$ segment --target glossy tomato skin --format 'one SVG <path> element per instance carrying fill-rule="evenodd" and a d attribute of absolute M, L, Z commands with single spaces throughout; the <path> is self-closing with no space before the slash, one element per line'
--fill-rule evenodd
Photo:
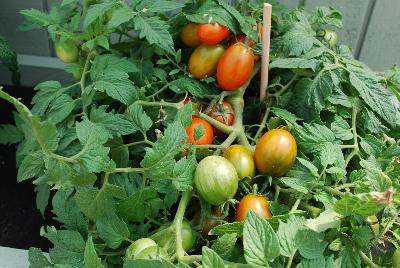
<path fill-rule="evenodd" d="M 217 70 L 218 63 L 225 51 L 224 47 L 220 45 L 212 45 L 202 44 L 196 48 L 190 57 L 188 67 L 190 72 L 194 77 L 198 79 L 202 79 L 206 77 L 211 77 L 216 74 Z"/>
<path fill-rule="evenodd" d="M 234 166 L 237 172 L 239 179 L 242 179 L 247 178 L 252 179 L 255 175 L 255 165 L 252 154 L 251 150 L 241 145 L 235 144 L 236 145 L 232 145 L 226 149 L 223 153 L 223 157 L 224 157 L 230 161 Z"/>
<path fill-rule="evenodd" d="M 257 143 L 254 156 L 255 163 L 258 171 L 261 173 L 272 176 L 277 177 L 281 176 L 288 172 L 293 165 L 296 159 L 297 153 L 297 144 L 294 138 L 289 131 L 282 129 L 273 129 L 264 134 Z"/>
<path fill-rule="evenodd" d="M 188 139 L 187 143 L 190 144 L 203 145 L 212 144 L 213 142 L 213 135 L 214 137 L 213 129 L 212 125 L 205 120 L 195 116 L 193 116 L 192 119 L 192 124 L 187 128 L 186 129 L 186 133 L 188 137 Z M 195 142 L 194 137 L 195 129 L 200 125 L 202 125 L 204 130 L 204 135 L 199 139 Z"/>
<path fill-rule="evenodd" d="M 64 42 L 55 44 L 55 50 L 57 57 L 61 60 L 66 63 L 72 63 L 77 61 L 79 52 L 77 46 L 73 40 L 67 40 Z"/>
<path fill-rule="evenodd" d="M 252 47 L 256 44 L 253 40 L 249 38 L 247 39 L 246 35 L 244 34 L 239 34 L 234 37 L 230 39 L 229 44 L 231 46 L 235 44 L 236 43 L 240 42 L 246 44 L 251 47 Z"/>
<path fill-rule="evenodd" d="M 210 116 L 220 122 L 228 126 L 232 126 L 234 119 L 233 107 L 232 106 L 229 102 L 224 101 L 222 104 L 218 104 L 210 110 L 209 115 Z M 215 128 L 214 130 L 214 134 L 218 137 L 222 137 L 225 135 L 220 130 Z M 227 111 L 229 110 L 233 111 L 231 112 Z"/>
<path fill-rule="evenodd" d="M 232 46 L 228 48 L 221 58 L 218 64 L 217 71 L 217 79 L 219 84 L 222 89 L 230 91 L 236 90 L 246 83 L 246 82 L 250 77 L 252 73 L 254 65 L 254 54 L 250 48 L 241 43 L 237 43 Z"/>
<path fill-rule="evenodd" d="M 197 34 L 201 42 L 205 44 L 217 44 L 219 43 L 228 37 L 232 32 L 226 27 L 217 23 L 213 23 L 215 24 L 200 24 L 197 29 Z"/>
<path fill-rule="evenodd" d="M 238 175 L 233 165 L 226 159 L 220 156 L 209 156 L 201 160 L 195 171 L 195 185 L 198 193 L 205 201 L 212 205 L 218 206 L 223 204 L 234 197 L 238 187 Z"/>
<path fill-rule="evenodd" d="M 185 251 L 188 251 L 192 249 L 196 241 L 196 234 L 191 225 L 190 222 L 185 219 L 183 219 L 182 224 L 181 235 L 182 233 L 182 246 Z M 175 241 L 175 235 L 174 230 L 171 230 L 171 231 L 170 235 L 166 235 L 158 237 L 156 240 L 158 244 L 162 247 L 165 247 L 168 243 L 168 247 L 167 250 L 173 252 L 171 251 L 175 251 L 176 247 L 176 246 L 175 242 L 171 243 L 169 242 L 174 241 Z M 157 230 L 160 231 L 170 227 L 172 223 L 168 223 L 163 225 Z"/>
<path fill-rule="evenodd" d="M 198 28 L 198 24 L 189 22 L 191 23 L 189 23 L 183 27 L 181 34 L 181 39 L 184 44 L 189 47 L 194 48 L 200 45 L 201 43 L 197 33 Z"/>
<path fill-rule="evenodd" d="M 268 199 L 264 196 L 263 196 L 251 194 L 244 196 L 240 201 L 236 208 L 236 210 L 235 217 L 236 221 L 243 222 L 246 218 L 247 215 L 250 210 L 252 210 L 261 216 L 266 219 L 268 219 L 272 218 L 272 213 L 271 215 Z"/>

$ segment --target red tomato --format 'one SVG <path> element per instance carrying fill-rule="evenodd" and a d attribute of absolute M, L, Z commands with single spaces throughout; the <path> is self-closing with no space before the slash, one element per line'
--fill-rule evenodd
<path fill-rule="evenodd" d="M 251 47 L 253 47 L 256 43 L 251 39 L 246 40 L 246 35 L 242 34 L 238 34 L 237 36 L 230 39 L 229 44 L 231 46 L 235 44 L 236 43 L 240 42 L 245 44 Z M 256 55 L 254 55 L 254 61 L 257 62 L 260 58 L 260 56 Z"/>
<path fill-rule="evenodd" d="M 236 90 L 242 86 L 250 77 L 252 73 L 254 65 L 254 54 L 250 48 L 241 43 L 237 43 L 232 46 L 228 48 L 222 56 L 218 64 L 217 71 L 217 78 L 218 82 L 222 89 L 231 91 Z"/>
<path fill-rule="evenodd" d="M 194 48 L 200 45 L 201 43 L 197 34 L 197 32 L 198 24 L 193 23 L 189 23 L 183 27 L 181 34 L 181 39 L 182 41 L 186 46 Z"/>
<path fill-rule="evenodd" d="M 192 119 L 192 123 L 187 129 L 186 127 L 186 131 L 188 138 L 187 144 L 191 144 L 202 145 L 212 144 L 213 140 L 214 132 L 213 134 L 213 129 L 212 125 L 205 120 L 198 117 L 193 116 Z M 202 137 L 195 142 L 194 139 L 194 135 L 195 129 L 200 125 L 202 125 L 205 133 Z"/>
<path fill-rule="evenodd" d="M 268 219 L 272 218 L 272 213 L 271 215 L 268 199 L 264 196 L 262 196 L 251 194 L 248 195 L 243 197 L 240 201 L 236 208 L 235 218 L 237 222 L 238 221 L 243 222 L 246 218 L 247 215 L 250 210 L 252 210 L 261 216 L 266 219 Z"/>
<path fill-rule="evenodd" d="M 225 101 L 224 100 L 223 104 L 218 104 L 214 107 L 213 107 L 209 113 L 209 115 L 218 121 L 226 125 L 230 126 L 233 124 L 234 116 L 233 112 L 233 108 L 231 104 Z M 214 129 L 214 133 L 219 137 L 223 136 L 224 133 L 217 129 Z"/>
<path fill-rule="evenodd" d="M 231 31 L 226 27 L 217 23 L 213 24 L 200 24 L 198 27 L 197 33 L 199 38 L 202 43 L 209 44 L 217 44 L 219 43 L 228 37 L 231 33 Z"/>

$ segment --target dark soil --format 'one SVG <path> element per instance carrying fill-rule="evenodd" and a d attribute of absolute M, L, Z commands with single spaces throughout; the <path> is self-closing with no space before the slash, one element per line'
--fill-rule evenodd
<path fill-rule="evenodd" d="M 24 249 L 31 247 L 38 247 L 47 252 L 51 244 L 48 240 L 40 236 L 40 227 L 55 224 L 52 219 L 48 208 L 44 219 L 36 206 L 34 187 L 31 181 L 25 181 L 17 184 L 16 175 L 17 173 L 15 159 L 15 155 L 16 147 L 0 145 L 0 178 L 1 182 L 0 191 L 0 246 L 10 247 Z M 13 96 L 22 98 L 24 104 L 29 104 L 34 93 L 32 88 L 10 87 L 5 86 L 6 91 L 11 93 Z M 13 124 L 13 116 L 12 111 L 16 110 L 11 105 L 0 99 L 0 124 Z"/>

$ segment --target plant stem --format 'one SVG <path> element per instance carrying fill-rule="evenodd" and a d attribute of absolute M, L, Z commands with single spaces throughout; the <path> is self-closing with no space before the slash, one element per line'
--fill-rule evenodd
<path fill-rule="evenodd" d="M 349 155 L 346 157 L 345 162 L 345 166 L 347 167 L 351 160 L 354 156 L 359 155 L 358 135 L 357 132 L 357 114 L 359 111 L 360 101 L 358 98 L 354 98 L 354 103 L 352 111 L 352 128 L 354 144 L 353 143 L 353 148 Z"/>
<path fill-rule="evenodd" d="M 163 87 L 153 94 L 149 96 L 148 97 L 148 98 L 152 98 L 158 95 L 167 89 L 168 89 L 171 83 L 167 83 L 167 84 L 163 86 Z"/>
<path fill-rule="evenodd" d="M 85 88 L 86 79 L 87 73 L 90 63 L 91 58 L 93 54 L 92 50 L 91 52 L 89 52 L 86 58 L 85 64 L 83 70 L 81 80 L 80 79 L 81 94 L 83 109 L 83 113 L 86 114 L 87 114 L 87 105 L 86 101 L 87 101 L 86 97 L 86 93 L 84 92 Z"/>
<path fill-rule="evenodd" d="M 116 168 L 110 173 L 143 173 L 145 170 L 145 168 L 132 168 L 126 167 L 128 168 Z"/>
<path fill-rule="evenodd" d="M 295 256 L 296 251 L 295 250 L 289 258 L 287 263 L 286 268 L 290 268 L 292 264 L 294 256 Z"/>
<path fill-rule="evenodd" d="M 162 100 L 158 102 L 153 102 L 138 100 L 140 101 L 135 101 L 134 104 L 135 104 L 148 107 L 169 107 L 177 109 L 179 109 L 183 107 L 183 103 L 182 102 L 176 103 L 166 102 Z"/>
<path fill-rule="evenodd" d="M 257 141 L 260 136 L 266 125 L 267 120 L 270 113 L 270 107 L 267 108 L 259 127 L 254 137 L 254 141 Z M 256 142 L 253 142 L 253 146 L 255 143 Z"/>
<path fill-rule="evenodd" d="M 221 131 L 226 134 L 229 134 L 233 132 L 234 130 L 232 126 L 228 126 L 209 116 L 208 115 L 201 112 L 199 112 L 198 115 L 201 118 L 205 120 L 215 127 Z"/>
<path fill-rule="evenodd" d="M 381 268 L 377 265 L 367 256 L 360 250 L 357 250 L 358 253 L 365 264 L 366 264 L 371 268 Z"/>
<path fill-rule="evenodd" d="M 328 186 L 322 186 L 322 189 L 334 195 L 341 196 L 339 197 L 344 197 L 346 196 L 345 193 L 340 192 L 340 191 L 335 189 Z"/>
<path fill-rule="evenodd" d="M 187 256 L 184 256 L 179 259 L 182 262 L 186 264 L 190 264 L 197 261 L 201 261 L 202 259 L 202 255 L 191 255 Z"/>
<path fill-rule="evenodd" d="M 176 251 L 177 259 L 179 260 L 183 257 L 185 256 L 185 252 L 183 248 L 182 241 L 182 223 L 185 212 L 192 195 L 192 191 L 188 191 L 183 193 L 177 210 L 173 224 L 174 228 L 175 228 L 176 242 Z"/>
<path fill-rule="evenodd" d="M 290 211 L 289 210 L 289 214 L 290 214 L 294 213 L 297 209 L 301 201 L 304 196 L 304 194 L 301 194 L 297 199 L 294 204 Z"/>
<path fill-rule="evenodd" d="M 269 94 L 269 97 L 273 97 L 277 98 L 283 94 L 298 78 L 299 75 L 297 74 L 295 74 L 291 80 L 284 86 L 278 91 L 272 94 Z"/>
<path fill-rule="evenodd" d="M 337 190 L 342 190 L 347 188 L 351 188 L 355 187 L 355 184 L 353 183 L 345 183 L 347 184 L 343 184 L 334 188 Z"/>
<path fill-rule="evenodd" d="M 165 57 L 166 55 L 166 57 L 171 63 L 185 74 L 189 75 L 189 73 L 178 64 L 166 54 Z"/>
<path fill-rule="evenodd" d="M 154 143 L 150 141 L 146 139 L 142 141 L 139 141 L 126 144 L 124 144 L 116 148 L 123 147 L 129 147 L 141 144 L 147 144 L 152 146 L 153 144 Z"/>

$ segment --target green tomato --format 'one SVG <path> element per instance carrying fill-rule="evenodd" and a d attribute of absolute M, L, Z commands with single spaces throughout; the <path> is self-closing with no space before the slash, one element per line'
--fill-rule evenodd
<path fill-rule="evenodd" d="M 337 43 L 338 39 L 338 35 L 337 35 L 336 31 L 329 29 L 325 29 L 324 39 L 328 42 L 330 48 L 334 47 Z"/>
<path fill-rule="evenodd" d="M 195 173 L 195 185 L 198 193 L 209 204 L 217 206 L 222 204 L 233 198 L 238 188 L 238 175 L 233 164 L 223 157 L 219 156 L 208 156 L 201 161 L 197 167 Z"/>
<path fill-rule="evenodd" d="M 183 248 L 186 252 L 192 249 L 195 243 L 196 239 L 196 234 L 192 228 L 190 222 L 184 219 L 182 222 L 182 227 L 181 231 L 182 235 L 182 246 Z M 170 233 L 160 237 L 156 237 L 155 240 L 161 247 L 163 247 L 167 246 L 167 250 L 170 252 L 175 251 L 176 247 L 175 239 L 175 233 L 173 229 L 172 228 Z M 162 231 L 171 226 L 171 222 L 160 227 L 158 231 Z"/>
<path fill-rule="evenodd" d="M 77 46 L 73 40 L 67 40 L 67 41 L 60 43 L 56 43 L 55 46 L 55 52 L 59 59 L 66 63 L 72 63 L 77 61 L 78 57 L 79 51 Z"/>
<path fill-rule="evenodd" d="M 239 179 L 249 178 L 251 180 L 255 175 L 255 166 L 251 150 L 241 145 L 236 144 L 229 147 L 224 151 L 223 156 L 224 157 L 230 161 L 234 166 L 237 172 Z"/>
<path fill-rule="evenodd" d="M 141 238 L 143 239 L 139 239 L 132 243 L 127 249 L 126 254 L 126 258 L 129 259 L 134 259 L 142 252 L 147 248 L 156 247 L 158 246 L 154 240 L 147 238 Z"/>
<path fill-rule="evenodd" d="M 400 248 L 397 248 L 392 257 L 392 260 L 393 268 L 400 268 Z"/>
<path fill-rule="evenodd" d="M 140 259 L 144 260 L 155 259 L 166 259 L 168 258 L 168 254 L 167 253 L 162 247 L 156 246 L 150 246 L 152 247 L 147 247 L 134 257 L 134 260 L 138 260 Z"/>

